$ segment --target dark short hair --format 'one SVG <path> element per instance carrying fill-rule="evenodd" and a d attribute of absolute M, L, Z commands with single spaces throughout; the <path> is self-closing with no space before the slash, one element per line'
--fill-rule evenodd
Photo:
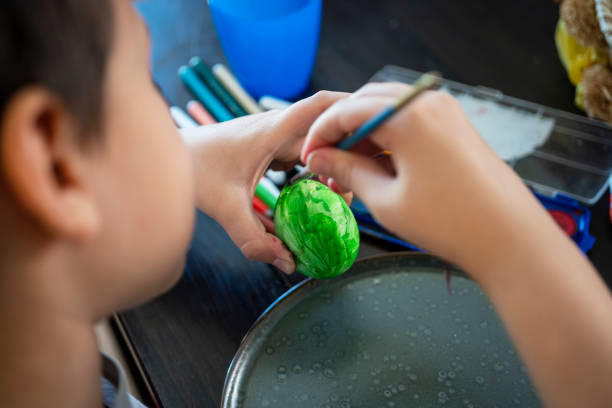
<path fill-rule="evenodd" d="M 0 113 L 3 114 L 12 96 L 21 89 L 31 85 L 40 86 L 56 94 L 75 117 L 82 129 L 86 130 L 98 126 L 101 122 L 105 73 L 113 39 L 113 10 L 109 0 L 2 0 L 0 7 Z"/>

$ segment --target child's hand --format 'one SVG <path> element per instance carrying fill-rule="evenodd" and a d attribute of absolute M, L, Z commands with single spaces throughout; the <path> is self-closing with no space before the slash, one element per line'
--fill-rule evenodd
<path fill-rule="evenodd" d="M 185 140 L 192 148 L 196 177 L 196 205 L 221 224 L 248 259 L 270 263 L 287 273 L 291 273 L 295 267 L 292 255 L 279 239 L 267 231 L 253 210 L 252 204 L 255 187 L 268 167 L 276 169 L 289 169 L 298 162 L 300 152 L 305 136 L 315 119 L 332 104 L 349 95 L 344 93 L 324 91 L 301 101 L 282 111 L 273 111 L 239 118 L 231 121 L 182 132 Z"/>
<path fill-rule="evenodd" d="M 457 101 L 449 95 L 438 92 L 428 92 L 422 95 L 411 105 L 404 108 L 384 124 L 367 140 L 360 142 L 351 153 L 330 148 L 382 109 L 390 105 L 410 88 L 405 84 L 369 84 L 353 95 L 338 102 L 317 119 L 309 133 L 301 155 L 315 173 L 332 178 L 336 182 L 352 190 L 370 209 L 375 217 L 388 228 L 406 239 L 465 267 L 471 266 L 470 262 L 486 251 L 505 247 L 497 245 L 506 238 L 508 225 L 521 225 L 521 215 L 542 215 L 543 211 L 523 183 L 503 161 L 497 157 L 469 123 Z M 392 151 L 390 159 L 373 161 L 372 154 L 383 149 Z M 470 237 L 470 246 L 465 245 L 464 237 Z"/>
<path fill-rule="evenodd" d="M 352 153 L 330 148 L 369 118 L 404 94 L 408 88 L 398 84 L 376 84 L 367 86 L 352 96 L 337 103 L 322 115 L 311 128 L 302 152 L 302 159 L 308 158 L 310 169 L 353 190 L 385 226 L 416 244 L 458 264 L 480 283 L 504 322 L 522 357 L 545 405 L 553 407 L 611 407 L 612 399 L 609 379 L 612 374 L 612 327 L 608 324 L 612 307 L 610 293 L 586 258 L 555 223 L 511 169 L 493 153 L 468 122 L 459 105 L 452 97 L 438 92 L 427 92 L 379 128 L 370 139 L 357 145 Z M 378 148 L 392 151 L 390 162 L 374 161 L 369 157 Z"/>

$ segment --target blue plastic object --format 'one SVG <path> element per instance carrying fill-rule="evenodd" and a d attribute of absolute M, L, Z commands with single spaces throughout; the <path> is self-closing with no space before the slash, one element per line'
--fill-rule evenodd
<path fill-rule="evenodd" d="M 245 89 L 256 98 L 266 94 L 285 99 L 292 99 L 303 93 L 309 82 L 316 57 L 319 38 L 322 0 L 208 0 L 216 31 L 225 55 L 233 72 Z"/>
<path fill-rule="evenodd" d="M 589 209 L 579 203 L 574 199 L 558 194 L 553 198 L 541 195 L 536 193 L 535 195 L 557 223 L 574 241 L 584 253 L 588 252 L 593 246 L 595 241 L 594 237 L 590 235 L 589 230 L 591 215 Z"/>
<path fill-rule="evenodd" d="M 594 237 L 590 235 L 589 230 L 591 215 L 589 209 L 581 205 L 575 200 L 565 196 L 557 194 L 554 198 L 535 193 L 536 197 L 566 234 L 567 234 L 585 254 L 593 247 L 595 241 Z M 400 239 L 384 229 L 372 216 L 368 208 L 358 199 L 354 197 L 351 208 L 358 223 L 359 229 L 363 234 L 406 248 L 417 251 L 421 251 L 420 249 L 409 243 Z"/>

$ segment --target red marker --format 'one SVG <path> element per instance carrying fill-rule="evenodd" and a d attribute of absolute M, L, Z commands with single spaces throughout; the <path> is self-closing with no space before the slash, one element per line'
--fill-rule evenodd
<path fill-rule="evenodd" d="M 255 195 L 253 198 L 253 206 L 256 211 L 260 214 L 266 217 L 271 219 L 273 217 L 273 213 L 271 209 L 259 198 Z"/>
<path fill-rule="evenodd" d="M 197 101 L 193 100 L 187 103 L 187 110 L 190 115 L 201 125 L 207 125 L 217 123 L 213 116 L 206 110 L 202 104 Z"/>

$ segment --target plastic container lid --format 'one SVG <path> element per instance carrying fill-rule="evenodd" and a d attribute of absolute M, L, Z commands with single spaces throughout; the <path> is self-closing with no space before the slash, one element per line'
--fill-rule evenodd
<path fill-rule="evenodd" d="M 528 185 L 541 194 L 553 197 L 560 193 L 586 204 L 591 205 L 597 202 L 607 187 L 608 179 L 612 171 L 612 128 L 606 123 L 504 95 L 502 92 L 488 88 L 471 86 L 444 79 L 442 88 L 460 99 L 466 96 L 488 103 L 493 102 L 496 106 L 533 118 L 539 118 L 552 125 L 538 147 L 524 157 L 507 161 L 510 166 L 517 172 Z M 408 83 L 413 82 L 422 74 L 416 71 L 388 64 L 372 77 L 371 82 L 398 81 Z M 503 120 L 499 120 L 500 132 L 508 133 L 508 126 L 516 126 L 517 132 L 527 129 Z M 468 118 L 473 121 L 477 118 L 472 118 L 468 111 Z M 534 139 L 542 136 L 533 134 Z"/>

